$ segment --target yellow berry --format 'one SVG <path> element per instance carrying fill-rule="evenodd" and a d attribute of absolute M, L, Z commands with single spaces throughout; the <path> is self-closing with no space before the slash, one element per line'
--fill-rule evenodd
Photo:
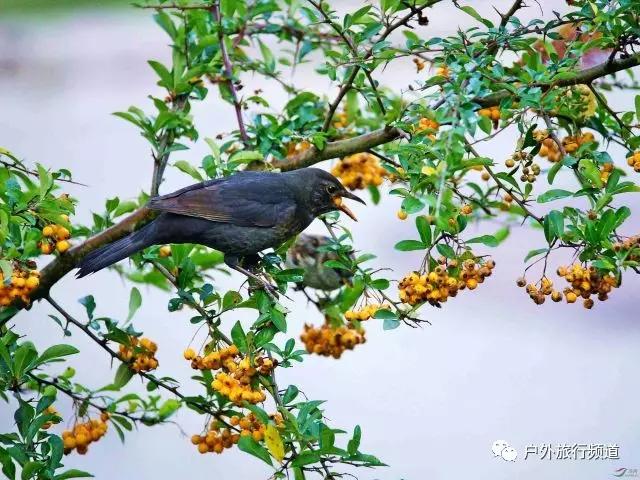
<path fill-rule="evenodd" d="M 70 247 L 70 243 L 66 240 L 61 240 L 56 243 L 56 249 L 57 249 L 59 253 L 63 253 L 67 251 Z"/>

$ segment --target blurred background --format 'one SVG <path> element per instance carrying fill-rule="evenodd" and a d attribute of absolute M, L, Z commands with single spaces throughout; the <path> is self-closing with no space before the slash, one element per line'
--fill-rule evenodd
<path fill-rule="evenodd" d="M 545 243 L 541 232 L 521 227 L 496 250 L 478 250 L 493 255 L 498 263 L 494 275 L 474 292 L 466 292 L 438 309 L 425 307 L 421 315 L 434 325 L 415 329 L 404 326 L 385 333 L 377 322 L 367 324 L 367 343 L 337 360 L 308 356 L 303 364 L 279 373 L 280 387 L 295 382 L 309 398 L 327 400 L 325 412 L 332 425 L 351 430 L 359 423 L 363 430 L 362 450 L 379 456 L 390 467 L 356 472 L 361 479 L 475 478 L 508 479 L 606 479 L 619 467 L 640 468 L 639 346 L 640 334 L 637 311 L 639 281 L 627 273 L 623 287 L 589 312 L 578 305 L 534 305 L 514 281 L 522 274 L 524 254 Z M 91 211 L 103 212 L 106 197 L 134 198 L 150 184 L 152 162 L 148 146 L 131 125 L 110 114 L 134 104 L 149 109 L 149 93 L 161 95 L 147 59 L 168 60 L 168 39 L 155 24 L 150 13 L 130 7 L 126 1 L 0 0 L 0 144 L 28 162 L 73 170 L 74 178 L 89 187 L 70 186 L 68 192 L 80 200 L 74 222 L 90 222 Z M 99 479 L 135 477 L 142 480 L 185 476 L 221 479 L 267 478 L 271 471 L 260 461 L 233 448 L 222 455 L 198 455 L 187 436 L 201 431 L 203 420 L 185 409 L 175 417 L 177 424 L 133 431 L 122 445 L 114 431 L 92 447 L 87 456 L 69 455 L 66 466 L 89 470 Z M 194 334 L 189 312 L 167 313 L 167 294 L 148 288 L 134 324 L 159 344 L 160 373 L 182 380 L 186 394 L 198 391 L 182 353 Z M 399 253 L 392 248 L 399 239 L 416 237 L 413 222 L 396 220 L 397 198 L 384 198 L 379 207 L 354 207 L 360 223 L 350 223 L 356 248 L 379 256 L 372 265 L 392 268 L 395 279 L 419 266 L 420 253 Z M 55 286 L 51 295 L 77 317 L 84 318 L 84 310 L 76 299 L 94 293 L 98 315 L 126 319 L 130 287 L 111 272 L 104 271 L 78 282 L 71 274 Z M 618 444 L 621 460 L 523 460 L 527 444 Z M 82 349 L 74 362 L 77 380 L 95 388 L 108 382 L 115 370 L 99 349 L 75 332 L 73 342 Z M 47 317 L 53 309 L 42 302 L 16 319 L 17 329 L 28 336 L 41 348 L 64 341 L 58 327 Z M 202 138 L 235 128 L 231 108 L 217 99 L 213 88 L 206 102 L 195 103 L 193 111 Z M 418 31 L 425 36 L 447 35 L 471 23 L 447 2 L 430 12 L 430 25 Z M 297 338 L 305 321 L 323 322 L 300 294 L 289 303 L 289 333 Z M 399 92 L 418 77 L 409 57 L 386 70 L 381 80 Z M 297 70 L 295 85 L 332 96 L 333 88 L 308 65 Z M 512 152 L 516 136 L 506 134 L 478 149 L 500 162 Z M 259 85 L 276 108 L 287 100 L 282 90 L 257 78 L 245 78 L 246 89 Z M 491 446 L 496 439 L 507 440 L 520 454 L 514 463 L 493 457 Z M 534 1 L 525 16 L 553 17 L 552 9 L 564 9 L 564 2 Z M 505 11 L 512 1 L 467 1 L 488 18 L 497 17 L 492 5 Z M 189 151 L 176 153 L 172 160 L 186 159 L 198 165 L 208 148 L 201 139 Z M 171 168 L 163 192 L 192 183 L 189 177 Z M 628 92 L 609 95 L 612 107 L 630 109 L 634 94 Z M 11 408 L 0 404 L 0 432 L 12 429 Z M 243 278 L 218 274 L 220 289 L 238 288 Z M 569 263 L 569 257 L 552 256 L 552 265 Z M 356 7 L 363 2 L 339 2 L 341 10 Z M 63 397 L 57 405 L 64 415 L 70 407 Z M 623 152 L 611 150 L 615 161 L 624 163 Z M 230 316 L 224 320 L 229 327 L 240 317 Z M 318 221 L 309 230 L 325 233 Z M 490 233 L 499 227 L 487 225 L 481 233 Z M 142 388 L 135 378 L 128 388 Z M 629 204 L 639 205 L 636 197 L 628 197 Z"/>

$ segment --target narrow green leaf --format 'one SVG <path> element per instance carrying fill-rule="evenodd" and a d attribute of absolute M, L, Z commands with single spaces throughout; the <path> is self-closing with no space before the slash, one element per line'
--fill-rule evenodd
<path fill-rule="evenodd" d="M 537 201 L 539 203 L 544 203 L 571 196 L 574 193 L 566 190 L 558 189 L 552 189 L 538 196 Z"/>
<path fill-rule="evenodd" d="M 142 303 L 142 297 L 140 292 L 137 287 L 133 287 L 130 293 L 129 304 L 129 308 L 127 320 L 128 321 L 132 319 L 136 312 L 140 307 Z"/>
<path fill-rule="evenodd" d="M 423 242 L 415 240 L 403 240 L 395 244 L 395 249 L 402 251 L 424 250 L 427 246 Z"/>

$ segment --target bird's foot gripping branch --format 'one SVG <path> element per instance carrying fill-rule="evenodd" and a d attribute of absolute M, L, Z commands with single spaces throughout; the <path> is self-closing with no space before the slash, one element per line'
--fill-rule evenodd
<path fill-rule="evenodd" d="M 534 228 L 541 247 L 525 253 L 524 276 L 514 280 L 534 302 L 580 303 L 589 310 L 612 296 L 624 296 L 623 274 L 639 272 L 640 240 L 628 225 L 640 167 L 640 99 L 632 71 L 639 63 L 638 2 L 570 1 L 562 13 L 549 12 L 528 22 L 519 17 L 527 5 L 517 0 L 502 12 L 477 12 L 472 6 L 436 0 L 366 4 L 340 17 L 328 1 L 291 4 L 199 0 L 143 3 L 171 43 L 172 62 L 148 61 L 163 92 L 145 105 L 115 114 L 136 128 L 151 148 L 149 191 L 132 200 L 109 199 L 90 225 L 80 225 L 73 215 L 85 207 L 64 193 L 71 172 L 24 164 L 7 149 L 0 152 L 0 395 L 15 411 L 15 432 L 0 435 L 0 467 L 7 478 L 63 479 L 87 475 L 64 467 L 64 455 L 82 455 L 96 448 L 105 434 L 126 438 L 135 426 L 153 427 L 170 421 L 179 408 L 201 417 L 202 428 L 190 438 L 197 452 L 219 454 L 236 447 L 262 461 L 272 478 L 336 478 L 359 467 L 382 466 L 381 460 L 360 450 L 360 426 L 335 427 L 325 420 L 322 402 L 305 397 L 300 386 L 277 383 L 281 370 L 300 366 L 307 354 L 338 358 L 366 342 L 365 327 L 391 329 L 428 323 L 460 296 L 481 302 L 483 286 L 500 265 L 489 252 L 504 241 L 513 227 Z M 353 215 L 347 204 L 354 191 L 364 191 L 373 210 L 383 196 L 400 202 L 396 218 L 378 218 L 372 229 L 388 228 L 383 222 L 413 220 L 416 234 L 396 240 L 396 250 L 420 252 L 412 272 L 393 272 L 393 266 L 376 264 L 375 256 L 357 250 L 358 242 L 339 220 L 340 212 Z M 128 319 L 110 318 L 102 292 L 82 292 L 83 316 L 75 316 L 55 299 L 57 281 L 80 266 L 80 276 L 109 266 L 131 284 Z M 188 326 L 197 335 L 191 345 L 157 345 L 134 317 L 144 300 L 139 285 L 151 285 L 168 292 L 168 312 L 192 312 Z M 38 299 L 70 342 L 38 349 L 22 334 L 21 316 Z M 114 364 L 114 377 L 103 381 L 75 377 L 72 364 L 82 355 L 73 344 L 78 335 L 85 337 Z M 213 98 L 228 103 L 234 121 L 213 138 L 201 138 L 192 104 Z M 335 84 L 335 96 L 324 97 L 296 85 L 295 66 L 322 58 L 315 72 Z M 195 373 L 188 393 L 159 360 L 158 351 L 184 357 Z M 456 9 L 471 25 L 445 36 L 432 36 L 429 24 L 447 9 Z M 415 68 L 415 76 L 395 90 L 379 83 L 381 70 L 405 62 Z M 246 86 L 256 76 L 284 91 L 288 102 L 280 109 L 272 109 L 268 94 Z M 291 300 L 307 302 L 319 318 L 296 331 L 289 310 Z M 161 196 L 163 178 L 171 171 L 199 184 Z M 248 276 L 248 282 L 228 291 L 220 289 L 220 273 L 230 267 Z M 176 159 L 175 152 L 190 150 L 188 142 L 206 142 L 210 152 L 199 161 Z M 327 235 L 299 234 L 317 215 L 327 225 Z M 507 139 L 514 149 L 505 159 L 493 156 L 494 144 Z M 254 311 L 254 321 L 240 324 L 234 316 L 241 309 Z M 332 175 L 307 168 L 333 158 Z M 620 109 L 606 99 L 611 90 L 627 96 Z M 133 376 L 147 384 L 143 395 L 130 387 Z M 258 287 L 274 282 L 278 298 Z M 51 368 L 65 361 L 67 370 Z M 471 224 L 482 231 L 471 236 Z"/>

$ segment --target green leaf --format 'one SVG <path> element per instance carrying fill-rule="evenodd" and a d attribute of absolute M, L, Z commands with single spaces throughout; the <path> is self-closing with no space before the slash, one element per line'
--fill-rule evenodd
<path fill-rule="evenodd" d="M 396 328 L 400 325 L 400 321 L 396 319 L 386 318 L 383 322 L 383 330 L 391 330 Z"/>
<path fill-rule="evenodd" d="M 542 248 L 540 249 L 536 249 L 529 251 L 527 255 L 525 256 L 524 261 L 525 263 L 530 259 L 536 256 L 546 253 L 549 250 L 546 248 Z"/>
<path fill-rule="evenodd" d="M 272 466 L 271 458 L 269 452 L 262 446 L 257 442 L 250 436 L 242 436 L 238 442 L 238 446 L 241 451 L 248 453 L 260 459 L 269 465 Z"/>
<path fill-rule="evenodd" d="M 565 190 L 559 189 L 552 189 L 538 196 L 537 201 L 539 203 L 544 203 L 571 196 L 573 196 L 573 192 Z"/>
<path fill-rule="evenodd" d="M 130 293 L 129 304 L 129 308 L 127 320 L 128 321 L 132 319 L 136 312 L 140 307 L 142 303 L 142 297 L 137 287 L 133 287 Z"/>
<path fill-rule="evenodd" d="M 64 344 L 58 344 L 60 345 L 55 345 L 48 348 L 40 355 L 35 364 L 35 366 L 41 365 L 64 356 L 72 355 L 80 352 L 78 349 L 70 345 Z"/>
<path fill-rule="evenodd" d="M 134 201 L 126 201 L 121 203 L 113 210 L 112 214 L 115 218 L 122 215 L 133 211 L 137 208 L 138 204 Z"/>
<path fill-rule="evenodd" d="M 115 390 L 119 390 L 127 384 L 134 375 L 133 371 L 127 364 L 123 363 L 118 367 L 112 386 Z"/>
<path fill-rule="evenodd" d="M 263 161 L 263 155 L 258 151 L 254 151 L 244 150 L 236 153 L 232 155 L 228 163 L 229 168 L 234 169 L 238 166 L 242 164 L 249 163 L 253 161 Z"/>
<path fill-rule="evenodd" d="M 160 407 L 158 411 L 158 415 L 161 420 L 165 420 L 175 413 L 181 406 L 181 402 L 175 399 L 167 399 Z"/>
<path fill-rule="evenodd" d="M 295 467 L 299 467 L 319 462 L 320 458 L 320 452 L 316 451 L 305 450 L 305 451 L 300 452 L 298 456 L 294 459 L 291 465 Z M 242 438 L 248 438 L 247 436 Z"/>
<path fill-rule="evenodd" d="M 493 23 L 479 14 L 473 7 L 469 6 L 461 6 L 459 8 L 472 17 L 486 26 L 490 28 L 494 27 Z"/>
<path fill-rule="evenodd" d="M 440 243 L 438 244 L 437 244 L 436 248 L 440 254 L 447 258 L 456 258 L 456 256 L 455 252 L 452 247 L 446 244 Z"/>
<path fill-rule="evenodd" d="M 397 319 L 397 314 L 393 311 L 386 308 L 381 308 L 377 310 L 373 316 L 373 318 L 378 319 Z"/>
<path fill-rule="evenodd" d="M 493 128 L 493 124 L 490 118 L 484 116 L 479 118 L 478 122 L 478 126 L 480 127 L 482 131 L 488 135 L 491 134 Z"/>
<path fill-rule="evenodd" d="M 237 321 L 231 330 L 231 335 L 233 343 L 237 346 L 240 352 L 246 353 L 248 350 L 246 335 L 239 320 Z"/>
<path fill-rule="evenodd" d="M 475 237 L 470 239 L 465 242 L 468 243 L 479 243 L 492 247 L 497 247 L 500 243 L 497 238 L 491 235 L 483 235 L 481 236 Z"/>
<path fill-rule="evenodd" d="M 294 385 L 289 385 L 284 394 L 282 400 L 284 404 L 288 404 L 289 403 L 293 400 L 295 399 L 299 392 L 299 389 Z"/>
<path fill-rule="evenodd" d="M 350 455 L 356 454 L 360 445 L 361 437 L 361 427 L 358 425 L 355 426 L 352 437 L 348 443 L 347 450 Z"/>
<path fill-rule="evenodd" d="M 169 71 L 164 65 L 157 61 L 149 60 L 148 62 L 149 64 L 160 78 L 160 85 L 170 90 L 174 88 L 173 79 L 172 75 Z"/>
<path fill-rule="evenodd" d="M 259 45 L 264 61 L 267 73 L 268 72 L 272 74 L 275 70 L 276 63 L 273 55 L 271 51 L 262 41 L 258 40 Z"/>
<path fill-rule="evenodd" d="M 271 308 L 271 320 L 274 326 L 281 332 L 287 332 L 287 324 L 285 316 L 281 311 L 276 308 Z"/>
<path fill-rule="evenodd" d="M 85 307 L 87 314 L 87 315 L 90 320 L 93 319 L 93 314 L 95 310 L 96 306 L 96 304 L 93 296 L 92 295 L 88 295 L 88 296 L 83 297 L 78 300 L 80 304 L 81 304 Z"/>
<path fill-rule="evenodd" d="M 46 465 L 42 462 L 38 461 L 28 461 L 22 468 L 21 476 L 21 480 L 28 480 L 32 478 L 36 477 L 37 473 Z"/>
<path fill-rule="evenodd" d="M 89 478 L 94 476 L 87 472 L 76 469 L 70 469 L 54 477 L 54 480 L 65 480 L 73 478 Z"/>
<path fill-rule="evenodd" d="M 551 233 L 557 237 L 561 237 L 564 231 L 564 217 L 562 213 L 556 210 L 551 210 L 553 211 L 549 212 L 545 218 L 545 222 L 548 218 L 551 226 Z"/>
<path fill-rule="evenodd" d="M 189 175 L 193 178 L 198 181 L 203 181 L 204 179 L 198 170 L 185 160 L 179 160 L 174 163 L 174 166 L 183 172 Z"/>
<path fill-rule="evenodd" d="M 416 227 L 418 231 L 421 241 L 427 246 L 431 244 L 432 239 L 432 235 L 431 228 L 427 219 L 423 216 L 416 216 Z"/>
<path fill-rule="evenodd" d="M 423 250 L 428 246 L 423 242 L 415 240 L 403 240 L 395 244 L 395 249 L 402 251 Z"/>

